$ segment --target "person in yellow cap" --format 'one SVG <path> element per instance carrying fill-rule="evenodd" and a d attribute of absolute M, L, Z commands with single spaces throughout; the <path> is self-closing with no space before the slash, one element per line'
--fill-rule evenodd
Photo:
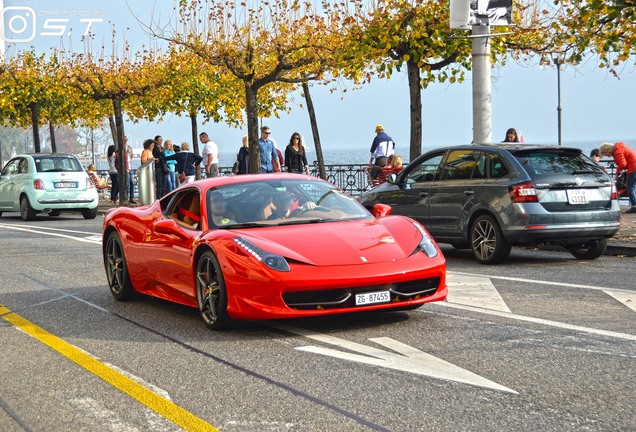
<path fill-rule="evenodd" d="M 395 144 L 391 137 L 385 133 L 383 125 L 378 124 L 375 129 L 376 136 L 373 141 L 370 151 L 371 155 L 369 164 L 369 168 L 371 171 L 371 177 L 373 180 L 379 171 L 379 169 L 385 166 L 387 162 L 388 156 L 393 155 L 395 151 Z"/>

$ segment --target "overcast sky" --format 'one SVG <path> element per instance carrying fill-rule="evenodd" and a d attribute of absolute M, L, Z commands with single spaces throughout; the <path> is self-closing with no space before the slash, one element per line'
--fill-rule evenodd
<path fill-rule="evenodd" d="M 89 24 L 96 37 L 93 46 L 105 43 L 110 48 L 110 25 L 116 26 L 120 40 L 125 35 L 134 44 L 149 43 L 149 39 L 139 27 L 135 15 L 143 22 L 150 22 L 153 15 L 165 21 L 172 11 L 172 2 L 165 0 L 159 2 L 114 0 L 107 2 L 88 0 L 32 0 L 20 1 L 4 0 L 4 39 L 11 39 L 5 44 L 8 57 L 18 49 L 27 49 L 32 45 L 41 52 L 61 43 L 78 51 L 82 49 L 81 34 Z M 586 141 L 626 140 L 628 144 L 636 145 L 636 137 L 633 107 L 636 87 L 636 76 L 632 64 L 622 68 L 619 80 L 604 70 L 596 68 L 596 62 L 592 59 L 578 69 L 567 67 L 561 72 L 563 117 L 563 140 L 566 145 Z M 389 81 L 377 79 L 361 89 L 344 93 L 331 93 L 328 87 L 317 85 L 312 88 L 323 145 L 326 150 L 338 147 L 368 147 L 373 137 L 375 124 L 381 123 L 398 144 L 408 147 L 409 135 L 409 102 L 406 74 L 396 74 Z M 555 68 L 513 64 L 493 69 L 492 98 L 493 141 L 502 141 L 507 127 L 515 127 L 527 142 L 557 143 L 557 76 Z M 463 84 L 433 84 L 423 91 L 423 146 L 427 148 L 443 145 L 469 143 L 472 139 L 471 75 L 469 71 Z M 160 123 L 126 123 L 126 133 L 136 143 L 158 134 L 175 142 L 188 141 L 190 137 L 190 120 L 171 116 Z M 285 142 L 295 130 L 309 138 L 311 133 L 307 112 L 299 106 L 303 102 L 298 91 L 291 102 L 291 112 L 278 119 L 264 119 L 278 142 Z M 232 129 L 223 124 L 210 123 L 200 126 L 221 146 L 239 146 L 246 129 Z M 62 31 L 66 34 L 63 38 L 50 35 Z M 10 34 L 9 23 L 17 32 Z"/>

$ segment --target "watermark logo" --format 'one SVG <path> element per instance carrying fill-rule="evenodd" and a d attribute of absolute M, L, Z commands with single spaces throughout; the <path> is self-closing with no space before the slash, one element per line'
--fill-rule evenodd
<path fill-rule="evenodd" d="M 33 41 L 37 37 L 54 37 L 71 36 L 74 29 L 79 30 L 81 36 L 85 37 L 92 33 L 94 25 L 105 21 L 102 17 L 108 14 L 104 11 L 82 10 L 45 10 L 37 12 L 32 8 L 27 6 L 8 6 L 0 9 L 0 40 L 7 43 L 24 43 Z"/>

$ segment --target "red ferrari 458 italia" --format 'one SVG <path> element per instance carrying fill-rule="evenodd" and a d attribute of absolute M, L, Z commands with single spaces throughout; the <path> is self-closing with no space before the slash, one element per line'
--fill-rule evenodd
<path fill-rule="evenodd" d="M 103 258 L 111 293 L 118 300 L 125 300 L 141 293 L 198 308 L 206 325 L 212 329 L 221 329 L 230 325 L 233 319 L 265 319 L 315 316 L 373 310 L 414 309 L 427 302 L 445 300 L 447 293 L 445 278 L 445 259 L 432 238 L 420 224 L 406 217 L 389 216 L 390 207 L 378 203 L 372 216 L 363 206 L 328 182 L 312 177 L 290 174 L 271 174 L 212 178 L 182 186 L 149 206 L 134 208 L 117 208 L 106 215 L 103 232 Z"/>

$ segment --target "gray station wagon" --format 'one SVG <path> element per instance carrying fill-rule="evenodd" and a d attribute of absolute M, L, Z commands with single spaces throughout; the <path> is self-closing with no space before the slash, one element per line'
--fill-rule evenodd
<path fill-rule="evenodd" d="M 421 155 L 398 174 L 390 175 L 387 182 L 363 194 L 359 201 L 369 209 L 378 203 L 390 205 L 394 213 L 411 217 L 421 222 L 438 242 L 451 244 L 456 248 L 470 248 L 475 258 L 483 264 L 496 264 L 506 259 L 513 245 L 555 244 L 565 246 L 577 259 L 594 259 L 603 254 L 608 241 L 620 228 L 620 211 L 613 181 L 603 168 L 593 163 L 580 149 L 560 147 L 513 144 L 495 144 L 491 145 L 470 145 L 442 148 Z"/>

